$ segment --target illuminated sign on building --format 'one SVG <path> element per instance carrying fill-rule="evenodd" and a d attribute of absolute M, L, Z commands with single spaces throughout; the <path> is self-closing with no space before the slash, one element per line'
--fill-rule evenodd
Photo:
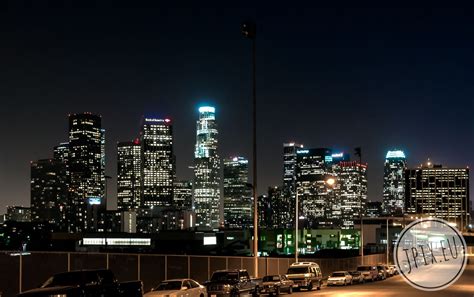
<path fill-rule="evenodd" d="M 388 151 L 386 155 L 386 158 L 405 158 L 405 156 L 404 152 L 400 150 L 395 150 L 397 151 Z"/>
<path fill-rule="evenodd" d="M 216 236 L 205 236 L 203 239 L 203 245 L 215 245 L 217 244 L 217 240 Z"/>
<path fill-rule="evenodd" d="M 309 150 L 297 150 L 297 154 L 305 154 L 309 153 Z"/>
<path fill-rule="evenodd" d="M 101 198 L 99 197 L 89 197 L 88 200 L 89 205 L 100 205 L 101 203 Z"/>
<path fill-rule="evenodd" d="M 215 108 L 210 106 L 204 106 L 199 108 L 199 112 L 202 113 L 206 112 L 215 113 Z"/>

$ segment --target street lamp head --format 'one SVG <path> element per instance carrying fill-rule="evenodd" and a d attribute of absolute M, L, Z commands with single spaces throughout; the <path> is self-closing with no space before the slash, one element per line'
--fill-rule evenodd
<path fill-rule="evenodd" d="M 248 21 L 241 24 L 241 31 L 244 37 L 251 39 L 254 39 L 256 36 L 256 24 L 252 21 Z"/>
<path fill-rule="evenodd" d="M 332 177 L 330 177 L 326 179 L 325 182 L 327 185 L 331 187 L 335 185 L 336 181 L 336 179 Z"/>

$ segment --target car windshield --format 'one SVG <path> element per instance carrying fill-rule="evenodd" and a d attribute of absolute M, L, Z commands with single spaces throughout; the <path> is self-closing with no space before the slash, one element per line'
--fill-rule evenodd
<path fill-rule="evenodd" d="M 357 271 L 369 271 L 371 270 L 371 266 L 359 266 L 357 269 Z"/>
<path fill-rule="evenodd" d="M 170 281 L 166 282 L 163 282 L 158 285 L 154 290 L 155 291 L 174 290 L 180 290 L 181 288 L 182 282 L 180 281 Z"/>
<path fill-rule="evenodd" d="M 214 272 L 212 276 L 211 281 L 237 281 L 238 279 L 238 273 L 236 272 Z"/>
<path fill-rule="evenodd" d="M 355 271 L 348 272 L 352 275 L 360 275 L 360 272 L 356 271 Z"/>
<path fill-rule="evenodd" d="M 287 274 L 303 274 L 308 273 L 308 268 L 306 267 L 290 267 L 288 270 Z"/>
<path fill-rule="evenodd" d="M 277 274 L 276 276 L 266 276 L 263 278 L 263 282 L 278 281 L 280 280 L 280 278 Z"/>
<path fill-rule="evenodd" d="M 345 275 L 345 273 L 341 272 L 335 272 L 331 274 L 331 277 L 344 277 Z"/>

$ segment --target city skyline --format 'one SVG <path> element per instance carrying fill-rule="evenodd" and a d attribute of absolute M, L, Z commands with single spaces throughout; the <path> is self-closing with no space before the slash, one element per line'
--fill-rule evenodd
<path fill-rule="evenodd" d="M 106 175 L 113 180 L 107 184 L 107 188 L 112 188 L 113 190 L 108 189 L 107 200 L 107 209 L 120 209 L 119 204 L 119 193 L 117 184 L 117 180 L 120 173 L 117 165 L 117 172 L 111 173 L 106 171 Z M 109 163 L 117 163 L 117 158 L 120 157 L 118 148 L 124 144 L 131 145 L 140 145 L 139 137 L 141 133 L 135 133 L 135 140 L 131 141 L 119 141 L 114 144 L 106 142 L 106 149 L 111 149 L 107 146 L 115 145 L 116 149 L 115 156 L 106 155 L 106 167 L 111 167 Z M 275 160 L 275 162 L 280 162 L 282 172 L 281 177 L 281 181 L 273 184 L 263 185 L 259 188 L 259 195 L 268 194 L 268 187 L 284 186 L 285 180 L 285 152 L 281 153 L 280 160 Z M 49 153 L 50 154 L 29 162 L 33 163 L 47 159 L 60 159 L 64 157 L 60 154 L 63 146 L 68 143 L 59 142 L 59 145 L 51 146 Z M 410 162 L 410 158 L 404 155 L 407 169 L 414 169 L 419 168 L 427 162 L 441 163 L 435 162 L 428 158 L 414 164 Z M 354 149 L 342 150 L 331 150 L 337 154 L 344 155 L 344 159 L 351 156 L 355 159 L 355 154 Z M 386 161 L 389 154 L 398 153 L 398 152 L 405 153 L 405 150 L 398 150 L 401 146 L 395 146 L 383 154 L 386 156 L 380 162 Z M 295 153 L 298 148 L 306 149 L 308 147 L 303 144 L 297 144 L 287 141 L 281 144 L 285 147 L 291 147 L 295 146 Z M 175 171 L 176 181 L 185 180 L 193 181 L 192 173 L 187 175 L 180 175 Z M 383 203 L 383 190 L 378 199 L 371 199 L 370 194 L 368 196 L 367 201 L 379 201 Z M 154 121 L 153 118 L 142 115 L 140 123 L 145 123 L 148 121 Z M 166 117 L 166 119 L 159 119 L 160 124 L 162 122 L 171 125 L 171 117 Z M 5 206 L 30 206 L 29 200 L 23 204 L 8 204 Z M 449 164 L 447 166 L 463 168 L 469 166 L 461 165 L 453 165 Z M 224 158 L 230 158 L 240 153 L 236 152 L 234 155 L 224 154 Z M 204 105 L 198 103 L 198 107 L 194 110 L 199 111 Z M 369 190 L 373 185 L 368 178 Z M 88 111 L 81 114 L 90 114 L 96 116 Z M 205 108 L 213 108 L 216 113 L 216 108 L 205 106 Z M 174 155 L 174 159 L 178 159 L 181 157 Z M 379 174 L 382 176 L 382 187 L 384 173 Z M 370 166 L 369 173 L 372 171 L 372 166 Z M 191 164 L 188 169 L 192 171 Z M 224 165 L 221 159 L 221 167 Z M 184 179 L 183 176 L 190 176 Z M 102 115 L 98 115 L 103 120 Z M 365 153 L 364 151 L 364 157 L 367 157 Z M 249 171 L 249 177 L 252 175 Z M 27 199 L 30 200 L 30 195 Z M 173 125 L 175 124 L 173 120 Z M 368 163 L 364 161 L 363 163 Z M 177 160 L 172 161 L 176 162 Z"/>
<path fill-rule="evenodd" d="M 141 116 L 155 111 L 158 118 L 171 115 L 174 125 L 178 178 L 190 180 L 192 176 L 194 124 L 195 109 L 201 101 L 218 107 L 221 155 L 239 155 L 250 157 L 251 80 L 250 51 L 240 34 L 239 25 L 245 16 L 255 17 L 259 29 L 257 56 L 259 157 L 259 193 L 264 193 L 267 186 L 281 184 L 281 144 L 290 141 L 300 142 L 309 147 L 330 147 L 351 153 L 354 147 L 363 147 L 364 161 L 369 164 L 369 200 L 381 200 L 383 173 L 383 159 L 387 151 L 396 147 L 406 151 L 409 168 L 428 159 L 451 166 L 473 166 L 470 148 L 474 145 L 470 120 L 472 89 L 466 77 L 472 77 L 474 62 L 469 51 L 473 44 L 469 29 L 473 20 L 462 13 L 463 9 L 430 8 L 394 9 L 346 7 L 351 13 L 337 7 L 313 5 L 306 13 L 294 8 L 274 6 L 263 16 L 257 17 L 258 3 L 255 9 L 242 5 L 230 10 L 221 4 L 214 7 L 197 4 L 187 12 L 170 3 L 152 6 L 148 12 L 127 7 L 98 6 L 93 16 L 86 7 L 72 10 L 40 6 L 5 16 L 6 31 L 1 34 L 7 42 L 0 48 L 3 70 L 0 76 L 4 86 L 0 93 L 6 104 L 1 112 L 3 138 L 15 142 L 0 149 L 0 209 L 13 204 L 29 205 L 29 161 L 50 158 L 51 144 L 67 141 L 64 121 L 68 113 L 87 111 L 103 115 L 108 144 L 135 138 Z M 113 175 L 117 172 L 115 162 L 110 162 L 116 154 L 114 145 L 107 145 L 107 174 Z M 116 197 L 114 180 L 110 188 L 110 197 Z M 89 22 L 83 23 L 84 15 L 88 15 Z M 124 16 L 132 22 L 122 22 Z"/>

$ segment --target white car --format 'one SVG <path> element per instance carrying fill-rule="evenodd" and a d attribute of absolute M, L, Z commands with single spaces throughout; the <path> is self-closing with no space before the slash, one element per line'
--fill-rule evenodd
<path fill-rule="evenodd" d="M 201 285 L 197 282 L 191 279 L 174 279 L 163 281 L 150 291 L 143 296 L 152 297 L 150 296 L 156 297 L 160 296 L 173 297 L 207 297 L 207 291 L 205 287 Z"/>
<path fill-rule="evenodd" d="M 327 286 L 338 285 L 352 285 L 353 279 L 352 275 L 347 271 L 336 271 L 331 274 L 328 278 L 327 282 Z"/>

